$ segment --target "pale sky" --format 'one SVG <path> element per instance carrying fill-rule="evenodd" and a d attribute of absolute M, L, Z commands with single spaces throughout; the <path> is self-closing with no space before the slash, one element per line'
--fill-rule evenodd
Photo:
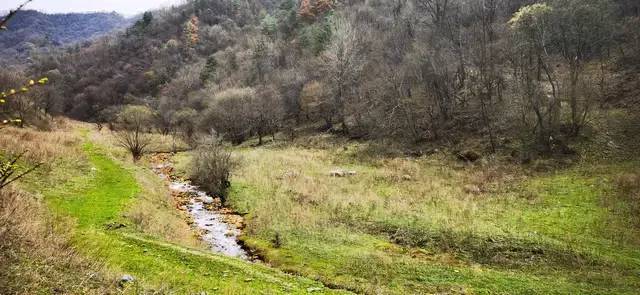
<path fill-rule="evenodd" d="M 185 0 L 35 0 L 25 6 L 25 9 L 31 9 L 49 13 L 80 12 L 110 12 L 115 11 L 125 15 L 129 16 L 149 10 L 169 6 L 173 4 L 179 4 L 185 2 Z M 0 11 L 14 9 L 25 1 L 23 0 L 0 0 Z"/>

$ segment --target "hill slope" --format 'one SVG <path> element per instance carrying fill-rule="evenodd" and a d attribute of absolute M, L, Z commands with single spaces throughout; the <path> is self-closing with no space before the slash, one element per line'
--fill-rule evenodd
<path fill-rule="evenodd" d="M 7 31 L 0 35 L 0 57 L 3 64 L 20 62 L 29 57 L 31 53 L 46 50 L 51 47 L 57 47 L 92 39 L 128 25 L 127 20 L 122 16 L 114 12 L 110 13 L 80 13 L 58 14 L 47 14 L 32 10 L 20 11 L 10 20 Z"/>

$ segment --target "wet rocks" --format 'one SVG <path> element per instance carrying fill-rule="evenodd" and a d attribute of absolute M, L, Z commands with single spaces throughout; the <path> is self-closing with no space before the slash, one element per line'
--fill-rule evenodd
<path fill-rule="evenodd" d="M 210 205 L 214 203 L 214 198 L 207 196 L 203 196 L 205 197 L 201 197 L 201 201 L 206 205 Z"/>
<path fill-rule="evenodd" d="M 244 223 L 242 217 L 236 214 L 231 210 L 223 207 L 221 199 L 209 195 L 186 180 L 183 180 L 170 173 L 175 173 L 169 161 L 169 157 L 156 156 L 155 162 L 154 171 L 164 179 L 169 181 L 169 188 L 176 207 L 184 213 L 186 222 L 194 228 L 194 235 L 208 243 L 212 251 L 231 256 L 246 259 L 251 259 L 238 241 L 238 237 L 241 233 Z"/>

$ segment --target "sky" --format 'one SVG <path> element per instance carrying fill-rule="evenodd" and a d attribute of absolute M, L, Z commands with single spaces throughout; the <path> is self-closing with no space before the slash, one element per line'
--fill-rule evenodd
<path fill-rule="evenodd" d="M 34 0 L 25 7 L 25 9 L 31 9 L 49 13 L 82 12 L 110 12 L 114 11 L 129 16 L 149 10 L 169 6 L 173 4 L 179 4 L 184 2 L 184 0 Z M 0 0 L 0 11 L 7 11 L 15 8 L 25 1 L 23 0 Z"/>

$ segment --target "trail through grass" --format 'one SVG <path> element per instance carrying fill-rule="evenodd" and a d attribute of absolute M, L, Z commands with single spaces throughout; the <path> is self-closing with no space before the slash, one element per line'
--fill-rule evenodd
<path fill-rule="evenodd" d="M 264 291 L 269 294 L 291 293 L 298 294 L 305 294 L 311 291 L 322 293 L 334 293 L 317 282 L 304 278 L 288 275 L 264 266 L 167 243 L 126 228 L 116 229 L 120 224 L 127 225 L 128 221 L 123 217 L 123 212 L 141 190 L 132 173 L 112 159 L 99 147 L 91 143 L 85 143 L 83 149 L 87 156 L 90 167 L 85 167 L 86 171 L 75 171 L 76 177 L 58 186 L 43 189 L 44 197 L 58 215 L 71 217 L 77 224 L 74 236 L 74 243 L 80 252 L 106 263 L 112 272 L 132 274 L 139 280 L 126 291 L 132 293 L 152 290 L 171 293 L 186 294 L 205 292 L 220 294 L 253 294 Z M 55 171 L 59 174 L 72 171 Z"/>
<path fill-rule="evenodd" d="M 140 189 L 131 173 L 121 167 L 103 153 L 94 145 L 90 143 L 85 143 L 83 149 L 87 155 L 91 166 L 89 173 L 50 191 L 49 194 L 56 196 L 49 199 L 53 207 L 74 218 L 80 228 L 95 227 L 103 227 L 110 222 L 115 222 L 121 218 L 121 214 L 126 207 L 134 198 Z"/>

